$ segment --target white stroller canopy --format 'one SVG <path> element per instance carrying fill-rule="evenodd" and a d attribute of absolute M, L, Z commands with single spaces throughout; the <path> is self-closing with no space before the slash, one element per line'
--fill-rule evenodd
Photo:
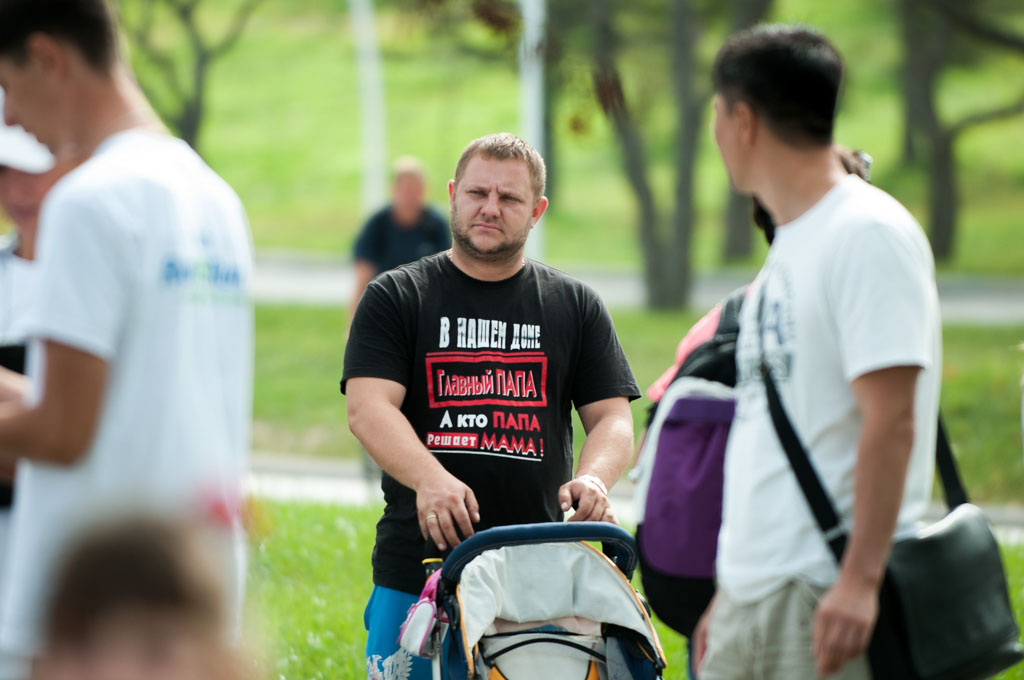
<path fill-rule="evenodd" d="M 507 546 L 486 551 L 475 558 L 463 569 L 457 589 L 461 622 L 461 643 L 468 654 L 498 618 L 517 623 L 541 622 L 570 617 L 577 617 L 627 628 L 646 638 L 662 658 L 665 658 L 646 612 L 632 587 L 621 572 L 604 554 L 586 544 L 575 542 Z"/>

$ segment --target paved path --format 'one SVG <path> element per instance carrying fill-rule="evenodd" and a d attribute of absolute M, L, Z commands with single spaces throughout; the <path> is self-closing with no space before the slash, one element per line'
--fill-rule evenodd
<path fill-rule="evenodd" d="M 255 496 L 271 500 L 312 502 L 325 504 L 357 506 L 384 503 L 378 481 L 370 482 L 365 478 L 361 461 L 313 458 L 281 454 L 255 453 L 253 459 L 247 487 Z M 986 506 L 985 511 L 995 527 L 1000 540 L 1017 545 L 1024 545 L 1024 506 Z M 636 516 L 633 505 L 633 484 L 624 480 L 611 489 L 611 501 L 615 514 L 624 525 L 635 525 Z M 944 514 L 942 507 L 933 506 L 928 513 L 929 518 L 936 519 Z"/>
<path fill-rule="evenodd" d="M 353 277 L 349 263 L 320 255 L 285 253 L 262 253 L 257 256 L 253 287 L 257 302 L 297 304 L 346 305 L 351 302 Z M 946 322 L 998 325 L 1024 324 L 1024 279 L 989 279 L 959 275 L 941 275 L 938 281 L 943 317 Z M 601 296 L 609 307 L 636 307 L 644 304 L 644 288 L 640 272 L 636 270 L 597 268 L 590 264 L 565 267 L 568 273 L 590 284 Z M 698 275 L 694 283 L 692 308 L 702 310 L 709 308 L 738 287 L 747 283 L 753 276 L 752 272 L 726 270 Z"/>

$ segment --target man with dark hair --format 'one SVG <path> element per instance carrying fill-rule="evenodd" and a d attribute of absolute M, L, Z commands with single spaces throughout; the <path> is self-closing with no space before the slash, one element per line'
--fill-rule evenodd
<path fill-rule="evenodd" d="M 29 37 L 34 32 L 44 33 L 73 45 L 87 63 L 100 72 L 110 70 L 120 58 L 114 14 L 104 0 L 3 0 L 0 7 L 4 20 L 0 27 L 0 53 L 11 58 L 20 65 L 24 65 L 30 54 Z"/>
<path fill-rule="evenodd" d="M 523 258 L 527 236 L 546 209 L 544 162 L 537 151 L 513 134 L 496 134 L 476 140 L 467 147 L 448 186 L 453 248 L 382 275 L 369 284 L 355 317 L 346 351 L 341 390 L 347 395 L 349 427 L 382 468 L 386 508 L 378 526 L 373 558 L 374 590 L 364 616 L 369 633 L 366 651 L 369 678 L 390 677 L 388 669 L 413 667 L 411 678 L 430 678 L 429 662 L 411 659 L 396 643 L 401 623 L 425 582 L 421 562 L 427 540 L 443 552 L 480 529 L 509 524 L 560 520 L 570 507 L 577 507 L 573 520 L 613 520 L 606 490 L 619 479 L 630 457 L 633 429 L 628 402 L 640 395 L 604 304 L 590 288 L 553 269 Z M 575 405 L 587 434 L 574 477 L 571 409 Z"/>
<path fill-rule="evenodd" d="M 248 291 L 252 250 L 244 210 L 235 193 L 183 142 L 167 134 L 120 59 L 112 14 L 104 0 L 0 0 L 0 86 L 5 92 L 3 111 L 7 125 L 21 124 L 60 158 L 87 159 L 53 186 L 42 208 L 38 249 L 37 296 L 26 321 L 31 386 L 21 399 L 0 403 L 0 472 L 17 475 L 9 559 L 0 596 L 0 647 L 28 659 L 40 651 L 41 613 L 57 556 L 80 527 L 99 513 L 130 513 L 142 508 L 171 516 L 236 508 L 247 454 L 251 403 L 252 320 Z M 225 571 L 231 573 L 238 606 L 244 572 L 244 542 L 237 514 L 230 514 Z"/>
<path fill-rule="evenodd" d="M 917 222 L 896 200 L 844 168 L 832 145 L 832 129 L 844 67 L 834 47 L 816 31 L 801 27 L 759 26 L 731 37 L 721 49 L 714 64 L 716 142 L 734 187 L 757 198 L 776 228 L 769 254 L 742 307 L 737 348 L 738 404 L 726 451 L 723 520 L 716 563 L 718 592 L 696 631 L 696 651 L 702 680 L 760 678 L 869 677 L 864 652 L 877 618 L 879 588 L 893 535 L 911 531 L 928 504 L 933 472 L 941 358 L 941 332 L 931 250 Z M 793 425 L 850 535 L 841 565 L 837 566 L 806 502 L 773 425 L 759 368 L 765 359 Z"/>

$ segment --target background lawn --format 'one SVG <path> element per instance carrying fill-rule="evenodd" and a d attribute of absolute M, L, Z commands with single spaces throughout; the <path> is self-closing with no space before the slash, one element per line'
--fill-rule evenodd
<path fill-rule="evenodd" d="M 264 507 L 269 527 L 263 536 L 254 540 L 249 585 L 250 618 L 256 625 L 258 642 L 267 666 L 265 677 L 281 680 L 364 680 L 363 646 L 366 639 L 361 616 L 371 588 L 370 554 L 379 507 L 356 509 L 314 505 L 274 504 Z M 1014 606 L 1019 621 L 1024 615 L 1024 547 L 1016 546 L 1004 550 Z M 658 630 L 669 661 L 667 680 L 685 678 L 686 653 L 684 639 L 658 623 Z M 1024 679 L 1024 665 L 998 677 L 1019 680 Z"/>
<path fill-rule="evenodd" d="M 338 386 L 342 364 L 345 309 L 336 308 L 260 306 L 256 312 L 256 365 L 254 446 L 257 450 L 347 457 L 359 455 L 358 445 L 347 429 L 343 399 Z M 1024 339 L 1024 327 L 950 327 L 944 330 L 944 362 L 943 407 L 969 490 L 977 499 L 992 502 L 1020 502 L 1020 489 L 1024 487 L 1020 414 L 1020 378 L 1024 368 L 1024 353 L 1018 347 Z M 643 390 L 672 363 L 677 342 L 697 317 L 690 312 L 657 312 L 613 309 L 613 315 L 624 349 Z M 649 404 L 645 398 L 632 403 L 638 432 Z M 576 444 L 583 440 L 577 421 Z"/>

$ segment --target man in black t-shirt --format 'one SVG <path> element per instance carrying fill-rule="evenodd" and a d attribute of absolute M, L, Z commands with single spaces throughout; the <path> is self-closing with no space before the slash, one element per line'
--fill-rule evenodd
<path fill-rule="evenodd" d="M 590 288 L 553 269 L 523 258 L 526 236 L 546 209 L 543 160 L 534 149 L 513 135 L 498 134 L 473 141 L 463 153 L 449 187 L 453 249 L 383 274 L 368 285 L 350 331 L 341 388 L 346 395 L 350 428 L 382 468 L 386 508 L 378 526 L 373 558 L 374 590 L 366 611 L 368 675 L 383 678 L 386 669 L 412 664 L 412 678 L 429 677 L 429 664 L 407 658 L 395 643 L 402 619 L 424 583 L 422 560 L 426 539 L 444 551 L 480 529 L 507 524 L 561 520 L 566 509 L 578 507 L 571 520 L 613 520 L 606 489 L 618 480 L 630 458 L 633 430 L 628 402 L 640 394 L 604 304 Z M 574 478 L 571 408 L 575 405 L 587 434 Z"/>
<path fill-rule="evenodd" d="M 450 247 L 449 231 L 442 217 L 426 203 L 426 184 L 422 166 L 414 157 L 398 158 L 394 165 L 391 203 L 378 211 L 368 219 L 354 244 L 353 251 L 355 282 L 349 317 L 349 324 L 366 286 L 372 278 L 381 273 Z"/>

